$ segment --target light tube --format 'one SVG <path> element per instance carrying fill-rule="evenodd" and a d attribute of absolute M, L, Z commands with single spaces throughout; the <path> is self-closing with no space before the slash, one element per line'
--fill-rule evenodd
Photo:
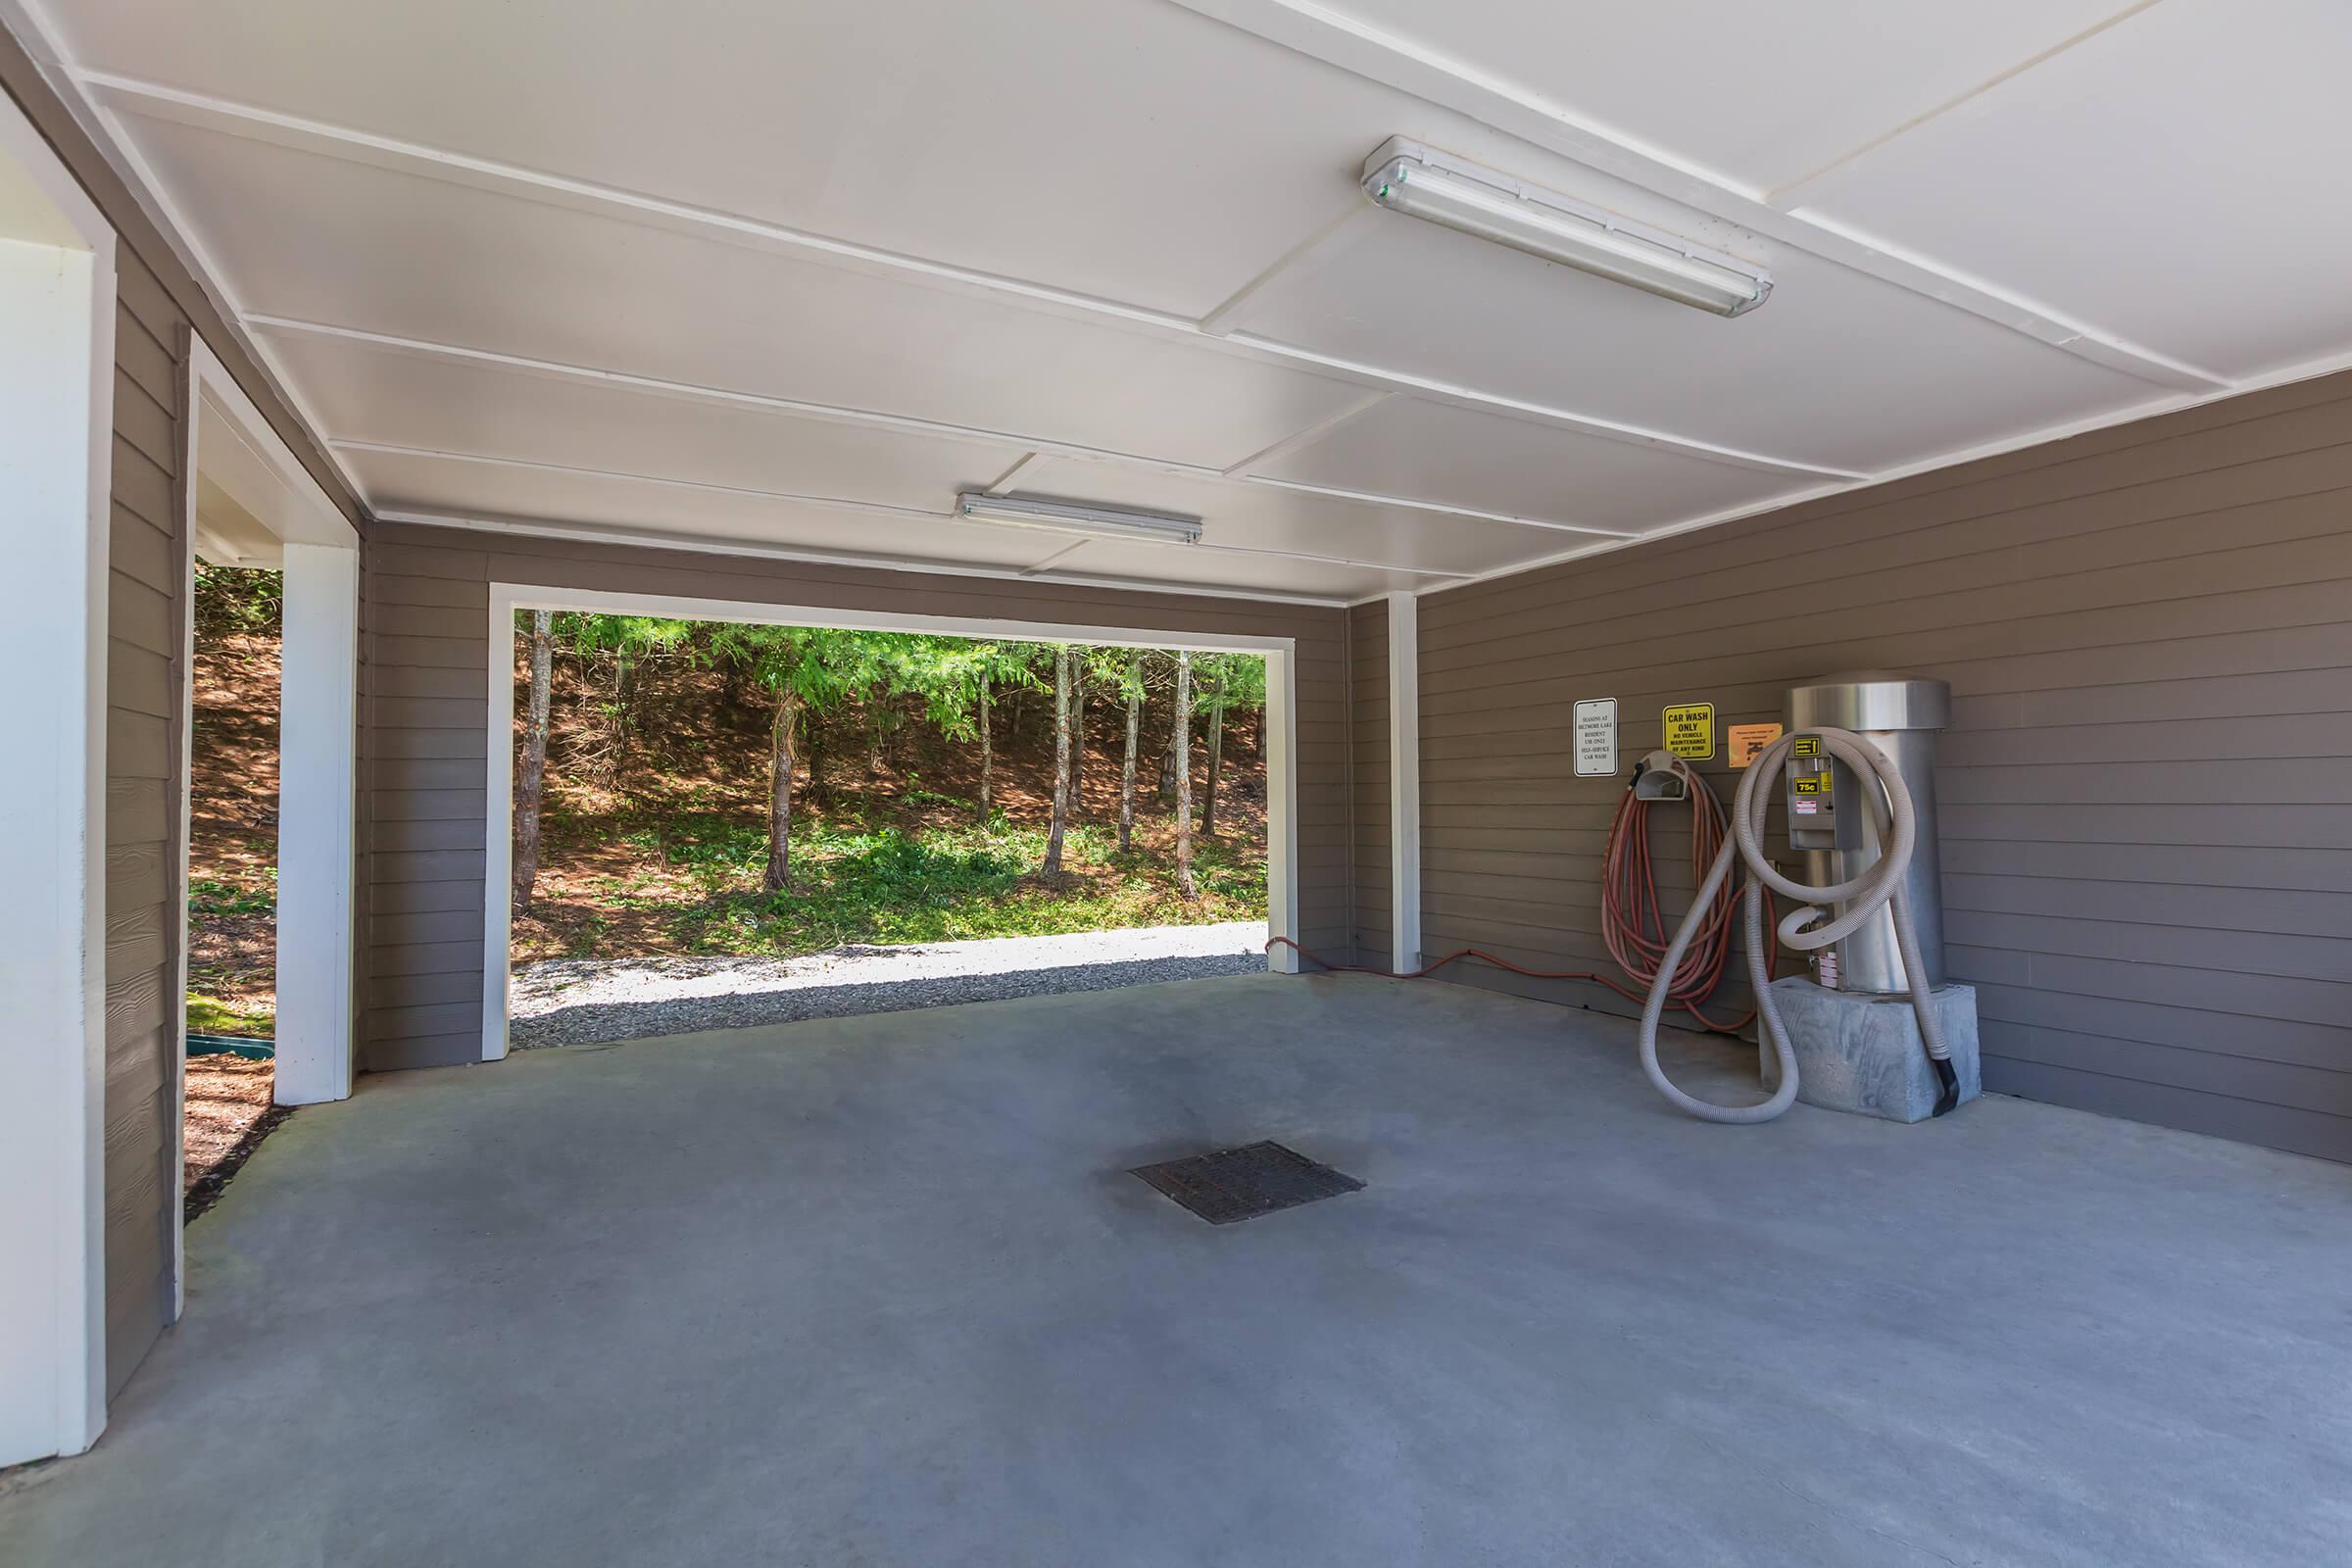
<path fill-rule="evenodd" d="M 1202 530 L 1200 518 L 1028 497 L 963 491 L 958 497 L 958 516 L 1019 526 L 1157 544 L 1199 544 Z"/>
<path fill-rule="evenodd" d="M 1439 164 L 1428 149 L 1395 137 L 1368 161 L 1362 183 L 1367 196 L 1377 205 L 1725 317 L 1736 317 L 1763 303 L 1773 286 L 1765 271 L 1683 239 L 1465 163 Z"/>

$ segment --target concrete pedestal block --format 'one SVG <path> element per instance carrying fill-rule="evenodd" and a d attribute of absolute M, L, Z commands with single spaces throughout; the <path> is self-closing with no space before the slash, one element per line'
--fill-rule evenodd
<path fill-rule="evenodd" d="M 1809 1104 L 1915 1123 L 1930 1116 L 1941 1088 L 1921 1041 L 1918 1021 L 1909 997 L 1829 991 L 1800 975 L 1775 980 L 1773 990 L 1797 1063 L 1800 1100 Z M 1964 1103 L 1982 1093 L 1976 999 L 1973 987 L 1951 983 L 1931 994 Z M 1777 1058 L 1768 1044 L 1759 1043 L 1765 1090 L 1778 1087 Z"/>

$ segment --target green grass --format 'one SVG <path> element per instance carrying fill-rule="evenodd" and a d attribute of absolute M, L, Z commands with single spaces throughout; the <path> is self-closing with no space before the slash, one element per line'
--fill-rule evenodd
<path fill-rule="evenodd" d="M 1002 816 L 985 825 L 925 829 L 918 837 L 894 826 L 873 828 L 851 816 L 805 819 L 794 828 L 793 887 L 778 895 L 756 891 L 767 848 L 760 828 L 715 816 L 690 816 L 630 835 L 632 842 L 690 873 L 705 896 L 689 904 L 620 888 L 610 895 L 618 906 L 649 909 L 669 906 L 671 933 L 689 952 L 792 956 L 853 943 L 888 944 L 1051 934 L 1263 917 L 1267 888 L 1261 852 L 1229 839 L 1197 841 L 1195 867 L 1200 898 L 1187 902 L 1177 891 L 1171 855 L 1140 852 L 1119 858 L 1112 830 L 1091 823 L 1072 824 L 1064 841 L 1065 878 L 1051 885 L 1035 873 L 1045 850 L 1045 828 L 1007 823 Z"/>
<path fill-rule="evenodd" d="M 267 888 L 249 888 L 230 882 L 212 879 L 192 879 L 189 885 L 189 908 L 191 913 L 202 915 L 235 915 L 272 912 L 274 908 L 275 866 L 266 869 L 270 886 Z"/>
<path fill-rule="evenodd" d="M 191 991 L 186 998 L 186 1026 L 190 1033 L 269 1039 L 273 1033 L 274 1020 L 272 1011 L 262 1009 L 246 1009 Z"/>

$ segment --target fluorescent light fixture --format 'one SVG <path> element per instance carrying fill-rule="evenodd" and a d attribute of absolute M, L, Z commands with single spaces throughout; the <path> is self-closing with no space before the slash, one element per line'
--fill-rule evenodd
<path fill-rule="evenodd" d="M 1769 275 L 1756 266 L 1401 138 L 1391 138 L 1366 161 L 1362 184 L 1367 196 L 1380 206 L 1725 317 L 1736 317 L 1762 304 L 1773 288 Z"/>
<path fill-rule="evenodd" d="M 1203 526 L 1197 517 L 1013 495 L 964 492 L 958 496 L 957 515 L 1004 524 L 1156 544 L 1199 544 Z"/>

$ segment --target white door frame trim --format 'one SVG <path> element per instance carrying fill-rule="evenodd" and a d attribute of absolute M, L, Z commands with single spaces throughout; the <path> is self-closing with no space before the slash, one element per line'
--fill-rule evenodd
<path fill-rule="evenodd" d="M 6 520 L 19 612 L 0 631 L 0 661 L 18 674 L 20 767 L 0 774 L 0 871 L 13 897 L 0 910 L 0 975 L 18 1007 L 0 1051 L 17 1124 L 0 1149 L 0 1466 L 87 1449 L 107 1423 L 105 1220 L 107 670 L 118 243 L 112 226 L 15 103 L 0 97 L 0 287 L 22 304 L 0 319 L 0 514 Z"/>
<path fill-rule="evenodd" d="M 1268 934 L 1296 941 L 1298 937 L 1298 789 L 1296 759 L 1296 640 L 1292 638 L 1146 630 L 976 616 L 947 616 L 493 582 L 488 591 L 483 1029 L 481 1060 L 498 1061 L 508 1054 L 514 759 L 514 615 L 522 610 L 578 611 L 687 619 L 952 635 L 988 639 L 1259 654 L 1267 660 L 1267 696 L 1264 726 L 1268 796 Z M 1299 966 L 1295 949 L 1272 945 L 1268 956 L 1269 971 L 1294 974 Z"/>
<path fill-rule="evenodd" d="M 356 851 L 359 534 L 207 344 L 192 337 L 188 368 L 186 533 L 195 550 L 200 472 L 234 490 L 246 513 L 278 541 L 284 576 L 281 645 L 274 1100 L 281 1104 L 317 1103 L 349 1097 L 355 1057 Z M 185 900 L 188 787 L 183 783 L 180 895 Z"/>

